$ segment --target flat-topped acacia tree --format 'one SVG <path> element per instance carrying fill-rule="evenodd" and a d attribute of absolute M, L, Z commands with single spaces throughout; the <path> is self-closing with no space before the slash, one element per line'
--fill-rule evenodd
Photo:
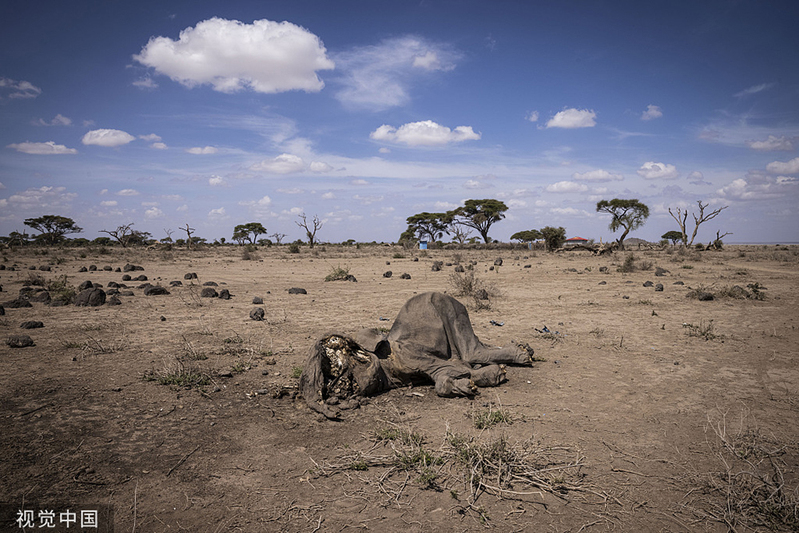
<path fill-rule="evenodd" d="M 38 237 L 44 244 L 51 245 L 61 242 L 65 234 L 79 233 L 84 230 L 76 225 L 75 221 L 70 218 L 57 215 L 45 215 L 40 217 L 24 219 L 24 224 L 42 233 Z"/>
<path fill-rule="evenodd" d="M 507 206 L 504 202 L 494 199 L 483 199 L 477 200 L 471 199 L 465 201 L 464 205 L 448 212 L 447 215 L 451 217 L 453 223 L 472 228 L 479 232 L 485 243 L 489 243 L 490 239 L 488 233 L 493 224 L 505 218 L 504 212 L 508 210 Z"/>
<path fill-rule="evenodd" d="M 642 226 L 645 222 L 649 215 L 649 207 L 635 199 L 614 199 L 612 200 L 602 200 L 597 203 L 596 211 L 608 213 L 613 217 L 609 226 L 609 229 L 614 232 L 623 227 L 625 229 L 617 240 L 620 250 L 624 249 L 624 240 L 630 232 Z"/>

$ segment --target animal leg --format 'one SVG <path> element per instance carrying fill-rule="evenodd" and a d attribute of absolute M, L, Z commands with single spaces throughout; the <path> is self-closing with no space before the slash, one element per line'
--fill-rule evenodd
<path fill-rule="evenodd" d="M 471 397 L 477 394 L 477 387 L 474 381 L 468 378 L 453 378 L 449 376 L 440 376 L 435 382 L 435 389 L 438 396 L 445 397 L 457 397 L 462 396 Z"/>
<path fill-rule="evenodd" d="M 492 387 L 497 386 L 507 381 L 506 371 L 502 366 L 494 364 L 489 364 L 478 369 L 472 370 L 471 375 L 473 382 L 479 387 Z"/>

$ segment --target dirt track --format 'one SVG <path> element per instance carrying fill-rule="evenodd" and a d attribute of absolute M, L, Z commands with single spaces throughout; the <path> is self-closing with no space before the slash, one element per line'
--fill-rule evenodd
<path fill-rule="evenodd" d="M 151 284 L 182 280 L 167 296 L 144 296 L 138 282 L 126 282 L 135 296 L 122 296 L 120 306 L 7 308 L 0 322 L 1 337 L 28 333 L 37 345 L 19 350 L 0 345 L 0 503 L 49 505 L 108 504 L 114 507 L 116 531 L 479 531 L 491 526 L 503 531 L 717 531 L 797 527 L 799 469 L 799 250 L 770 247 L 733 247 L 723 252 L 634 252 L 637 260 L 670 270 L 660 278 L 652 270 L 618 273 L 626 253 L 607 258 L 581 252 L 557 254 L 525 251 L 431 251 L 424 256 L 393 247 L 327 247 L 292 255 L 276 248 L 258 250 L 259 260 L 242 260 L 239 248 L 163 252 L 121 251 L 81 258 L 77 249 L 5 252 L 4 264 L 17 270 L 0 272 L 0 301 L 12 300 L 33 273 L 49 281 L 65 274 L 70 283 L 121 281 L 121 273 L 102 271 L 102 266 L 142 265 Z M 350 333 L 363 327 L 386 327 L 409 296 L 431 290 L 453 293 L 451 265 L 431 272 L 432 261 L 476 263 L 474 274 L 500 290 L 489 309 L 479 310 L 464 296 L 477 335 L 488 344 L 528 341 L 544 361 L 530 367 L 509 367 L 509 382 L 474 399 L 438 399 L 430 387 L 392 390 L 337 422 L 325 421 L 293 395 L 297 373 L 313 340 L 330 331 Z M 460 460 L 453 435 L 461 436 L 475 451 L 499 444 L 528 471 L 513 470 L 513 482 L 484 473 L 475 485 L 474 468 Z M 685 296 L 700 286 L 713 291 L 756 283 L 764 287 L 765 300 L 724 297 L 702 302 Z M 160 384 L 155 379 L 178 371 L 209 380 L 194 388 Z M 230 300 L 199 298 L 200 283 L 214 281 L 234 295 Z M 322 281 L 337 266 L 348 268 L 358 282 Z M 478 430 L 475 417 L 501 411 L 506 421 Z M 265 322 L 249 320 L 253 296 L 264 297 Z M 41 320 L 46 327 L 23 332 L 18 326 L 25 320 Z M 402 443 L 402 435 L 422 436 L 424 442 Z M 648 280 L 665 285 L 662 293 L 642 284 Z M 289 287 L 305 287 L 307 295 L 288 295 Z M 29 270 L 53 261 L 51 273 Z M 489 271 L 496 257 L 504 258 L 503 266 Z M 92 263 L 101 271 L 77 273 Z M 190 271 L 199 275 L 193 283 L 183 278 Z"/>

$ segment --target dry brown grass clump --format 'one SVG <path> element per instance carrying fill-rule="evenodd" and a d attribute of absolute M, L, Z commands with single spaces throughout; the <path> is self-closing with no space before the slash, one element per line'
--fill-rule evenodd
<path fill-rule="evenodd" d="M 471 269 L 462 273 L 453 272 L 449 277 L 449 282 L 456 296 L 466 297 L 471 299 L 474 305 L 475 309 L 491 309 L 491 300 L 500 297 L 500 290 L 493 283 L 487 282 L 476 275 Z"/>

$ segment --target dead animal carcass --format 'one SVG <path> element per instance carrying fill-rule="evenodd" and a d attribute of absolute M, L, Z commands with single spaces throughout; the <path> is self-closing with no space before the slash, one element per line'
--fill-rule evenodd
<path fill-rule="evenodd" d="M 390 331 L 386 335 L 374 329 L 363 330 L 351 337 L 338 334 L 326 334 L 312 346 L 300 380 L 300 391 L 310 407 L 329 418 L 337 418 L 341 410 L 359 405 L 359 398 L 376 394 L 389 388 L 433 381 L 437 394 L 444 397 L 473 396 L 479 387 L 497 386 L 507 380 L 503 364 L 532 364 L 533 349 L 527 345 L 515 343 L 508 347 L 491 347 L 482 343 L 475 335 L 466 308 L 454 298 L 441 293 L 429 292 L 412 297 L 399 312 Z"/>

